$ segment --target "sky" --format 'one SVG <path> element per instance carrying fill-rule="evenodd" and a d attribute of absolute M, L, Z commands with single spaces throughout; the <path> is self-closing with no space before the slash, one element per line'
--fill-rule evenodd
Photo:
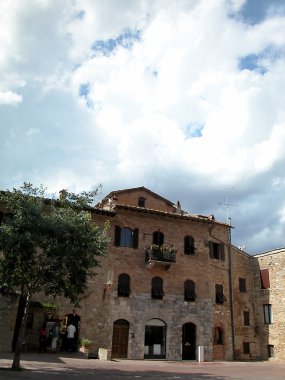
<path fill-rule="evenodd" d="M 19 0 L 0 0 L 0 189 L 4 190 L 20 187 L 25 181 L 37 186 L 43 184 L 54 197 L 64 188 L 77 192 L 99 188 L 98 199 L 112 191 L 143 186 L 175 203 L 179 200 L 183 210 L 197 214 L 207 215 L 214 214 L 217 220 L 225 223 L 230 216 L 233 227 L 232 243 L 250 254 L 258 253 L 285 246 L 285 0 Z"/>

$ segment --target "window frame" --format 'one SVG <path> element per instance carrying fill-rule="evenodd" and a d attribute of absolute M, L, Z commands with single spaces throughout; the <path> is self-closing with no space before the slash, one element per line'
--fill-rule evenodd
<path fill-rule="evenodd" d="M 184 238 L 184 254 L 187 255 L 191 255 L 195 254 L 195 242 L 194 238 L 190 235 L 186 235 Z"/>
<path fill-rule="evenodd" d="M 130 286 L 130 276 L 126 273 L 121 273 L 118 277 L 118 282 L 117 293 L 118 297 L 129 297 L 130 293 L 131 293 Z"/>
<path fill-rule="evenodd" d="M 243 313 L 243 322 L 244 326 L 248 327 L 249 325 L 250 327 L 250 312 L 248 310 L 244 310 Z"/>
<path fill-rule="evenodd" d="M 138 248 L 139 240 L 139 229 L 137 228 L 132 229 L 129 227 L 120 227 L 119 225 L 115 225 L 114 240 L 114 245 L 117 247 L 133 248 L 136 249 Z M 122 239 L 123 235 L 127 229 L 130 230 L 130 239 L 129 244 L 126 244 L 126 238 Z"/>
<path fill-rule="evenodd" d="M 269 325 L 269 324 L 273 324 L 273 319 L 272 304 L 263 304 L 263 310 L 264 324 Z"/>
<path fill-rule="evenodd" d="M 187 302 L 195 302 L 195 301 L 197 297 L 195 290 L 195 282 L 192 280 L 189 279 L 184 281 L 184 301 Z"/>
<path fill-rule="evenodd" d="M 250 355 L 250 342 L 243 342 L 243 354 L 248 355 Z"/>
<path fill-rule="evenodd" d="M 163 280 L 161 277 L 157 276 L 155 277 L 153 277 L 151 281 L 151 295 L 152 299 L 163 299 L 164 295 L 163 286 Z"/>
<path fill-rule="evenodd" d="M 239 292 L 242 293 L 246 293 L 246 279 L 244 278 L 239 278 Z"/>
<path fill-rule="evenodd" d="M 225 252 L 224 243 L 216 242 L 210 240 L 209 243 L 209 252 L 210 258 L 218 260 L 225 261 Z"/>
<path fill-rule="evenodd" d="M 218 304 L 224 304 L 227 299 L 226 298 L 224 295 L 224 288 L 222 284 L 215 284 L 215 303 Z"/>

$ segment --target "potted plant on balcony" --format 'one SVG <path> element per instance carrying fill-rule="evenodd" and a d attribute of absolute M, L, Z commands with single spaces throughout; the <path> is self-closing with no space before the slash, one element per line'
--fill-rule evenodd
<path fill-rule="evenodd" d="M 92 341 L 90 339 L 86 338 L 81 338 L 80 341 L 80 352 L 84 353 L 84 354 L 88 359 L 89 353 L 89 349 L 92 343 Z"/>

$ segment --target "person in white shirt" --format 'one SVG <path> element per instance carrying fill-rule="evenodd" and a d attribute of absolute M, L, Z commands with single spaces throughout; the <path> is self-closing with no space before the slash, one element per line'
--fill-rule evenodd
<path fill-rule="evenodd" d="M 76 351 L 75 342 L 75 336 L 76 328 L 73 324 L 69 324 L 69 326 L 67 328 L 67 336 L 68 346 L 68 350 L 69 352 L 73 351 L 72 352 Z"/>

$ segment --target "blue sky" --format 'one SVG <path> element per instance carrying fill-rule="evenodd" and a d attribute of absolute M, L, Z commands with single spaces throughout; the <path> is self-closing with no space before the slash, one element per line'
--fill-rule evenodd
<path fill-rule="evenodd" d="M 88 190 L 102 184 L 102 196 L 113 190 L 144 186 L 174 202 L 179 200 L 184 210 L 199 214 L 215 214 L 216 219 L 226 221 L 227 209 L 233 223 L 233 243 L 252 254 L 284 246 L 285 212 L 285 92 L 285 2 L 281 0 L 186 0 L 176 1 L 134 0 L 29 0 L 28 4 L 20 0 L 1 0 L 0 5 L 0 135 L 1 139 L 0 168 L 0 189 L 19 187 L 25 181 L 46 186 L 49 192 L 56 195 L 63 187 L 75 191 Z"/>

